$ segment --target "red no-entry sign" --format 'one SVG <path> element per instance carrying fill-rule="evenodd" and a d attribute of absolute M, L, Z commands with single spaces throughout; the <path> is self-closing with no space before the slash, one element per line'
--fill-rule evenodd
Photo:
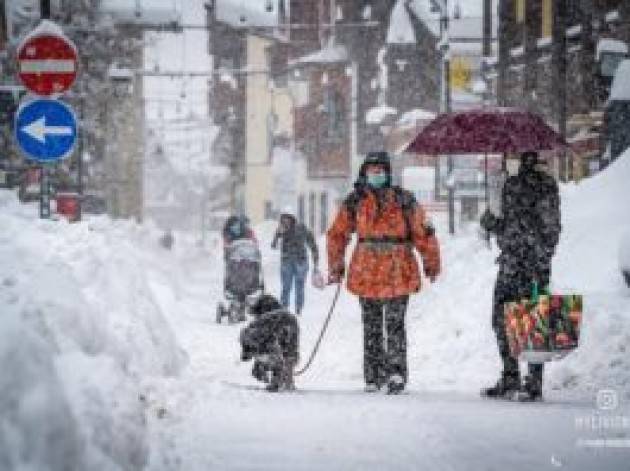
<path fill-rule="evenodd" d="M 41 34 L 29 38 L 21 44 L 18 54 L 19 77 L 26 88 L 37 95 L 49 96 L 55 94 L 60 94 L 68 90 L 75 80 L 77 73 L 77 51 L 73 44 L 66 38 L 52 34 Z"/>

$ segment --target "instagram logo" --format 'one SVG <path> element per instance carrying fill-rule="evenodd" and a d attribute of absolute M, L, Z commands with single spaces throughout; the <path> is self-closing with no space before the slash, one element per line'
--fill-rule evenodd
<path fill-rule="evenodd" d="M 619 403 L 619 399 L 616 391 L 609 389 L 602 389 L 597 392 L 596 399 L 596 403 L 599 410 L 606 411 L 611 411 L 617 409 Z"/>

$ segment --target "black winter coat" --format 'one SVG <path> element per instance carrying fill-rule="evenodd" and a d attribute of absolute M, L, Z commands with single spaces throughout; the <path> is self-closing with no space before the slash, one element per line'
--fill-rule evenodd
<path fill-rule="evenodd" d="M 509 177 L 504 186 L 502 197 L 503 217 L 482 221 L 484 227 L 497 235 L 497 242 L 501 251 L 499 260 L 502 272 L 505 276 L 531 280 L 548 281 L 552 259 L 561 231 L 560 205 L 558 185 L 553 177 L 536 170 L 520 172 L 517 176 Z"/>
<path fill-rule="evenodd" d="M 281 260 L 292 261 L 302 263 L 308 261 L 307 252 L 307 247 L 310 249 L 314 264 L 317 265 L 319 258 L 318 248 L 313 234 L 304 224 L 297 223 L 293 217 L 290 227 L 284 231 L 280 228 L 276 231 L 271 247 L 275 248 L 279 239 L 282 239 L 281 248 Z"/>

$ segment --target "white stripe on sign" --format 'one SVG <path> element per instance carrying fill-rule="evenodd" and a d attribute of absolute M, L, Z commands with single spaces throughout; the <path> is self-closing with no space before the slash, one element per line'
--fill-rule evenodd
<path fill-rule="evenodd" d="M 62 60 L 50 59 L 48 60 L 20 60 L 20 73 L 74 73 L 76 69 L 74 60 Z"/>

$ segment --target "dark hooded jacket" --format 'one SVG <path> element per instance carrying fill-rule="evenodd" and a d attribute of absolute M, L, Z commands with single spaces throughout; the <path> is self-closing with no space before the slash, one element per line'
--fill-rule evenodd
<path fill-rule="evenodd" d="M 280 226 L 273 237 L 272 248 L 276 247 L 279 239 L 282 239 L 281 246 L 281 257 L 282 261 L 290 261 L 300 263 L 308 262 L 307 247 L 310 249 L 314 263 L 317 267 L 319 260 L 319 254 L 316 242 L 312 232 L 303 223 L 298 223 L 295 217 L 290 214 L 284 214 L 280 217 L 287 217 L 290 222 L 288 227 L 284 230 Z"/>

